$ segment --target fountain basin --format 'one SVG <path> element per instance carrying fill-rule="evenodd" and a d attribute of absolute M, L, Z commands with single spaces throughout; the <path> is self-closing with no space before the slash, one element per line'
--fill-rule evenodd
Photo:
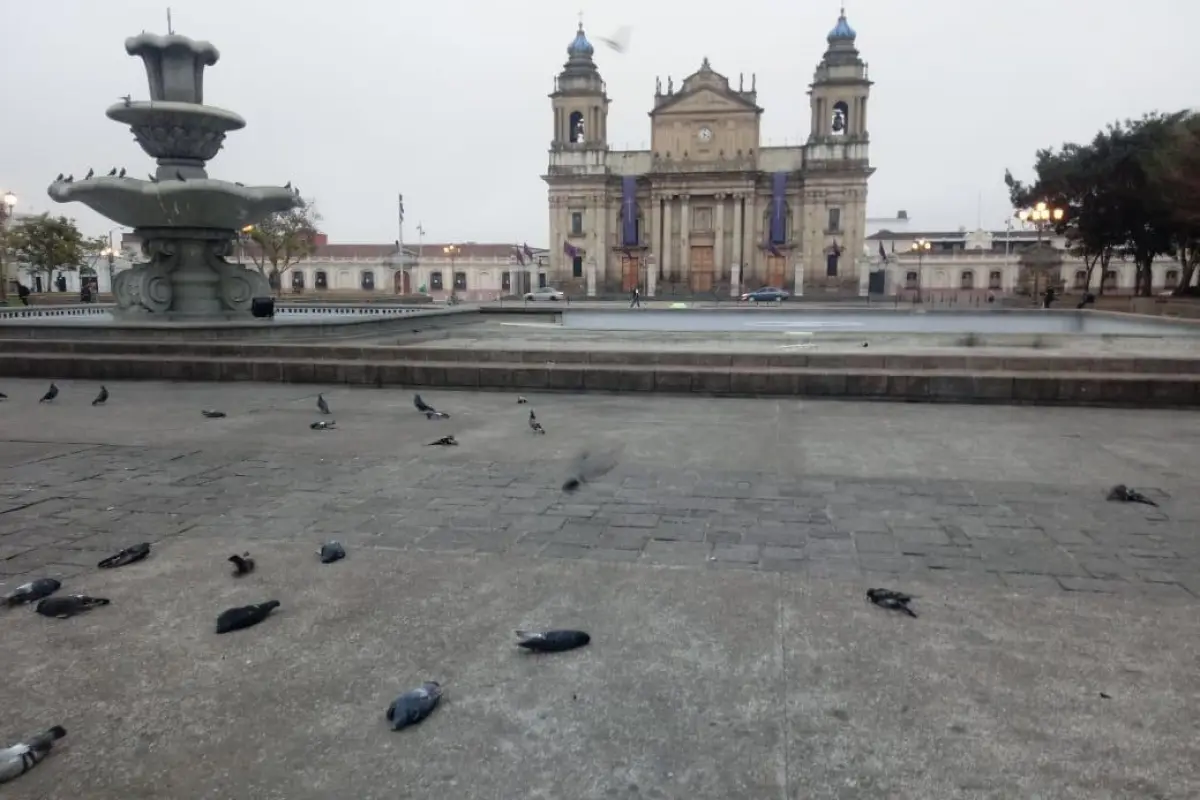
<path fill-rule="evenodd" d="M 291 190 L 281 187 L 248 187 L 225 181 L 206 178 L 191 180 L 163 180 L 157 183 L 134 178 L 99 177 L 70 183 L 61 181 L 53 183 L 48 190 L 49 196 L 57 202 L 80 202 L 121 226 L 133 228 L 197 228 L 235 231 L 261 220 L 273 213 L 287 211 L 300 205 L 302 201 Z"/>
<path fill-rule="evenodd" d="M 206 161 L 215 157 L 221 148 L 227 132 L 243 129 L 247 123 L 240 115 L 222 108 L 178 102 L 152 101 L 113 105 L 105 111 L 110 119 L 129 125 L 138 143 L 148 155 L 157 159 L 183 159 L 195 161 Z"/>

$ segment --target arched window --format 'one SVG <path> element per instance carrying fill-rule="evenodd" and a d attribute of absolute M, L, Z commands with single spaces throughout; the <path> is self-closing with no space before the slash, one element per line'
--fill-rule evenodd
<path fill-rule="evenodd" d="M 578 278 L 583 277 L 583 257 L 577 255 L 572 260 L 572 278 Z"/>
<path fill-rule="evenodd" d="M 971 270 L 963 270 L 960 276 L 960 288 L 964 290 L 973 290 L 975 286 L 974 272 Z"/>
<path fill-rule="evenodd" d="M 454 289 L 460 291 L 464 291 L 468 289 L 467 278 L 467 273 L 464 271 L 456 271 L 454 274 Z"/>
<path fill-rule="evenodd" d="M 998 290 L 1002 288 L 1002 274 L 999 270 L 994 270 L 989 273 L 989 289 Z"/>
<path fill-rule="evenodd" d="M 1078 270 L 1074 273 L 1073 288 L 1082 290 L 1087 288 L 1087 273 L 1083 270 Z"/>
<path fill-rule="evenodd" d="M 294 291 L 305 288 L 305 276 L 303 270 L 293 270 L 291 276 L 291 285 Z"/>
<path fill-rule="evenodd" d="M 584 114 L 578 110 L 570 114 L 569 119 L 569 141 L 572 143 L 583 143 L 585 139 Z"/>
<path fill-rule="evenodd" d="M 834 136 L 845 136 L 848 131 L 850 122 L 848 105 L 843 101 L 839 101 L 833 105 L 831 123 L 831 131 Z"/>
<path fill-rule="evenodd" d="M 443 275 L 441 271 L 433 271 L 430 275 L 430 289 L 433 291 L 439 291 L 443 290 Z"/>
<path fill-rule="evenodd" d="M 328 288 L 328 279 L 326 271 L 322 270 L 316 270 L 314 277 L 314 287 L 319 290 L 324 290 Z"/>
<path fill-rule="evenodd" d="M 370 270 L 363 270 L 360 274 L 360 286 L 363 291 L 374 291 L 375 285 L 375 279 L 374 272 Z"/>
<path fill-rule="evenodd" d="M 1102 284 L 1102 288 L 1107 289 L 1115 289 L 1117 285 L 1117 274 L 1115 270 L 1107 270 L 1104 274 Z"/>
<path fill-rule="evenodd" d="M 918 275 L 916 271 L 910 271 L 906 273 L 905 282 L 906 289 L 917 289 Z"/>

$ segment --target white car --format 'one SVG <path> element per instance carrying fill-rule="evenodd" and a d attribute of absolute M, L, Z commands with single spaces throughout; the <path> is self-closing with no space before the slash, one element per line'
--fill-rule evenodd
<path fill-rule="evenodd" d="M 565 293 L 551 287 L 539 287 L 536 291 L 525 294 L 524 298 L 528 301 L 548 300 L 551 301 L 561 301 L 565 300 Z"/>

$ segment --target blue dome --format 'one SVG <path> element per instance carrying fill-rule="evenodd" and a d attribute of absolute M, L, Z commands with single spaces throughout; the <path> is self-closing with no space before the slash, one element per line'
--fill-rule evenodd
<path fill-rule="evenodd" d="M 827 41 L 844 40 L 854 40 L 856 37 L 856 31 L 849 25 L 843 9 L 840 15 L 835 26 L 830 32 L 827 37 Z"/>
<path fill-rule="evenodd" d="M 581 23 L 574 39 L 568 47 L 567 52 L 570 57 L 582 56 L 587 57 L 591 57 L 594 53 L 594 48 L 588 40 L 585 34 Z"/>

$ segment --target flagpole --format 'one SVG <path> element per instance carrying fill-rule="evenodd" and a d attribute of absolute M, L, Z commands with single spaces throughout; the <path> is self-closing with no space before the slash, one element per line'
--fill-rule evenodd
<path fill-rule="evenodd" d="M 411 291 L 412 276 L 405 258 L 404 245 L 404 212 L 403 195 L 398 193 L 398 236 L 397 243 L 399 252 L 398 255 L 400 263 L 402 275 L 408 274 L 409 291 Z"/>

